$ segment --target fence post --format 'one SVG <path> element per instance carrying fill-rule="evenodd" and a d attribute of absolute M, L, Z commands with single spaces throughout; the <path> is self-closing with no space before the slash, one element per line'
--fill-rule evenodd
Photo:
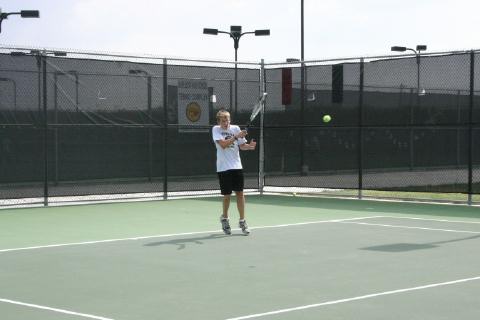
<path fill-rule="evenodd" d="M 470 53 L 470 84 L 469 107 L 468 134 L 468 199 L 467 201 L 470 206 L 472 204 L 473 184 L 473 115 L 474 93 L 474 87 L 475 55 L 473 49 Z"/>
<path fill-rule="evenodd" d="M 231 80 L 229 80 L 229 110 L 232 114 L 233 112 L 233 81 Z"/>
<path fill-rule="evenodd" d="M 149 73 L 147 76 L 147 101 L 148 123 L 148 177 L 148 181 L 152 183 L 153 173 L 153 145 L 152 128 L 153 124 L 152 119 L 152 77 Z"/>
<path fill-rule="evenodd" d="M 164 121 L 164 141 L 163 145 L 164 165 L 163 189 L 163 199 L 166 200 L 168 199 L 168 145 L 167 147 L 168 141 L 168 87 L 167 64 L 167 60 L 165 57 L 163 60 L 163 89 Z"/>
<path fill-rule="evenodd" d="M 48 108 L 47 99 L 47 69 L 46 67 L 47 63 L 46 59 L 47 59 L 46 53 L 39 52 L 38 54 L 41 58 L 41 63 L 43 63 L 42 69 L 43 87 L 43 105 L 44 127 L 44 186 L 44 206 L 48 206 L 48 146 L 48 111 L 47 106 Z"/>
<path fill-rule="evenodd" d="M 364 80 L 364 58 L 361 58 L 360 61 L 359 98 L 358 124 L 358 198 L 362 200 L 363 180 L 363 122 L 363 102 Z"/>
<path fill-rule="evenodd" d="M 301 73 L 300 108 L 300 175 L 302 176 L 308 174 L 308 166 L 305 162 L 304 138 L 305 112 L 305 63 L 303 60 L 301 63 Z"/>
<path fill-rule="evenodd" d="M 456 107 L 457 111 L 457 115 L 456 126 L 457 124 L 456 131 L 456 167 L 459 168 L 461 167 L 461 162 L 460 155 L 461 149 L 460 151 L 461 137 L 461 132 L 460 128 L 461 118 L 461 110 L 460 106 L 461 102 L 460 103 L 461 95 L 461 90 L 457 90 Z"/>
<path fill-rule="evenodd" d="M 54 102 L 54 113 L 53 122 L 54 126 L 53 131 L 53 170 L 54 168 L 53 175 L 53 181 L 55 186 L 58 186 L 59 180 L 59 162 L 58 139 L 58 75 L 62 73 L 61 71 L 56 71 L 53 73 L 54 83 L 54 92 L 53 96 Z"/>
<path fill-rule="evenodd" d="M 414 90 L 411 87 L 410 92 L 410 100 L 409 98 L 410 103 L 410 107 L 409 112 L 410 110 L 409 131 L 409 165 L 410 171 L 412 171 L 414 167 L 414 134 L 413 130 L 414 120 L 414 109 L 413 102 L 411 98 Z M 418 102 L 418 94 L 416 98 L 417 104 Z M 417 108 L 418 110 L 418 105 Z"/>
<path fill-rule="evenodd" d="M 265 173 L 264 170 L 264 120 L 265 106 L 265 102 L 264 102 L 261 109 L 260 118 L 260 129 L 259 162 L 259 170 L 258 187 L 260 194 L 263 194 Z M 264 59 L 261 59 L 260 70 L 260 89 L 262 96 L 265 91 L 266 93 L 265 72 Z"/>

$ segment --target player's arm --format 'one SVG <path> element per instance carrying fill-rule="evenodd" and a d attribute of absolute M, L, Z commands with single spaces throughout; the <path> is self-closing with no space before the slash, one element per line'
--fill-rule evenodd
<path fill-rule="evenodd" d="M 235 142 L 238 138 L 236 136 L 232 136 L 231 138 L 223 140 L 222 139 L 218 140 L 215 141 L 220 145 L 222 149 L 226 149 L 227 148 L 231 145 L 235 143 Z"/>
<path fill-rule="evenodd" d="M 247 133 L 245 130 L 243 130 L 239 132 L 235 134 L 235 135 L 228 139 L 220 139 L 215 141 L 222 147 L 222 149 L 228 148 L 231 145 L 235 143 L 236 140 L 240 139 L 245 137 Z"/>
<path fill-rule="evenodd" d="M 246 151 L 249 150 L 255 150 L 256 146 L 256 142 L 253 138 L 249 143 L 244 143 L 239 145 L 240 150 Z"/>

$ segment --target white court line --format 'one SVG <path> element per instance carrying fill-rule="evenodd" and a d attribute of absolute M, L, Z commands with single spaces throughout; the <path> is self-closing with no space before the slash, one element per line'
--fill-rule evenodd
<path fill-rule="evenodd" d="M 433 231 L 441 231 L 446 232 L 461 233 L 476 234 L 480 234 L 480 231 L 476 231 L 458 230 L 450 229 L 432 228 L 422 227 L 404 226 L 398 225 L 380 224 L 374 223 L 356 222 L 342 221 L 339 223 L 352 224 L 364 225 L 373 226 L 378 226 L 394 228 L 415 229 Z"/>
<path fill-rule="evenodd" d="M 75 312 L 67 310 L 55 308 L 44 306 L 33 304 L 23 302 L 0 298 L 0 302 L 29 307 L 32 308 L 45 310 L 60 313 L 67 314 L 80 317 L 92 319 L 103 320 L 114 320 L 114 319 L 82 313 Z"/>
<path fill-rule="evenodd" d="M 269 226 L 262 226 L 249 228 L 252 229 L 258 229 L 277 228 L 295 226 L 307 225 L 311 224 L 330 223 L 339 223 L 349 221 L 363 220 L 366 219 L 382 218 L 385 216 L 366 216 L 368 217 L 348 218 L 343 219 L 325 220 L 315 221 L 298 223 L 290 224 L 285 224 Z"/>
<path fill-rule="evenodd" d="M 320 307 L 322 306 L 331 305 L 366 299 L 395 294 L 438 287 L 443 286 L 467 282 L 471 281 L 480 280 L 480 276 L 476 276 L 478 277 L 466 278 L 452 281 L 437 283 L 414 287 L 394 290 L 360 296 L 350 298 L 335 300 L 319 303 L 277 310 L 268 312 L 254 314 L 232 318 L 224 319 L 227 320 L 240 320 L 256 318 L 272 315 L 302 310 Z"/>
<path fill-rule="evenodd" d="M 383 216 L 384 218 L 401 219 L 416 220 L 427 221 L 442 222 L 455 223 L 474 224 L 480 224 L 480 221 L 467 221 L 457 220 L 437 219 L 426 218 L 410 217 L 390 216 Z"/>
<path fill-rule="evenodd" d="M 110 239 L 90 241 L 80 242 L 66 243 L 46 245 L 15 248 L 4 249 L 0 249 L 0 253 L 10 252 L 15 251 L 30 250 L 59 247 L 85 245 L 103 243 L 117 242 L 122 241 L 134 241 L 139 240 L 159 238 L 180 236 L 193 235 L 203 234 L 210 233 L 218 233 L 220 230 L 211 230 L 209 231 L 205 231 L 182 233 L 144 236 L 125 238 Z M 330 223 L 336 223 L 340 222 L 376 218 L 380 218 L 383 216 L 369 216 L 365 217 L 351 218 L 344 219 L 324 220 L 307 222 L 266 226 L 251 227 L 250 229 L 254 230 L 258 229 L 277 228 L 295 226 L 307 225 L 311 224 Z"/>

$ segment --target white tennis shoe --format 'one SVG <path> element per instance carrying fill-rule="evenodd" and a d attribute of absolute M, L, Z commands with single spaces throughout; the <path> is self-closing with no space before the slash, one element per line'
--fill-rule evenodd
<path fill-rule="evenodd" d="M 225 234 L 230 235 L 231 233 L 231 228 L 229 223 L 229 219 L 228 218 L 224 218 L 222 214 L 220 217 L 220 221 L 222 226 L 222 229 Z"/>
<path fill-rule="evenodd" d="M 250 233 L 250 231 L 246 222 L 246 220 L 240 220 L 239 222 L 239 226 L 241 229 L 244 235 L 249 235 Z"/>

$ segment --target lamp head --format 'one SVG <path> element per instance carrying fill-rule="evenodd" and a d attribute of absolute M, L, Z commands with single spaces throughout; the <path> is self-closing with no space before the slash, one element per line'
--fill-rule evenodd
<path fill-rule="evenodd" d="M 218 35 L 218 29 L 206 28 L 204 28 L 203 31 L 204 34 L 214 35 Z"/>
<path fill-rule="evenodd" d="M 402 52 L 406 51 L 407 49 L 406 47 L 398 46 L 392 46 L 391 49 L 391 51 Z"/>
<path fill-rule="evenodd" d="M 39 18 L 39 11 L 37 10 L 22 10 L 20 13 L 22 18 Z"/>
<path fill-rule="evenodd" d="M 262 30 L 255 30 L 255 36 L 269 36 L 270 34 L 270 30 L 268 29 L 264 29 Z"/>
<path fill-rule="evenodd" d="M 240 36 L 242 32 L 242 27 L 240 26 L 231 26 L 230 28 L 230 32 L 232 36 L 239 37 L 240 37 Z"/>

